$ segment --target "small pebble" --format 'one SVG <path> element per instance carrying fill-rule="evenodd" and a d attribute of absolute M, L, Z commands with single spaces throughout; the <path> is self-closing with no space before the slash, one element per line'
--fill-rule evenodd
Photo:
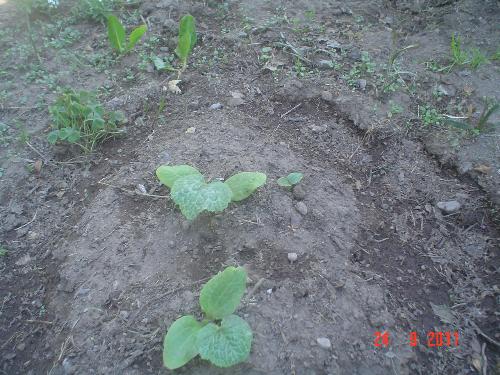
<path fill-rule="evenodd" d="M 144 185 L 142 184 L 137 184 L 137 188 L 139 192 L 143 194 L 147 194 L 147 191 Z"/>
<path fill-rule="evenodd" d="M 273 291 L 271 287 L 270 289 L 268 289 L 266 290 L 267 294 L 270 294 L 268 295 L 272 294 Z"/>
<path fill-rule="evenodd" d="M 294 186 L 292 192 L 293 196 L 296 200 L 301 201 L 305 198 L 306 193 L 303 187 L 299 184 Z"/>
<path fill-rule="evenodd" d="M 329 339 L 324 337 L 319 337 L 321 338 L 317 338 L 317 340 L 316 340 L 319 346 L 325 349 L 330 349 L 331 347 L 331 343 Z"/>
<path fill-rule="evenodd" d="M 287 255 L 288 259 L 291 263 L 295 262 L 298 258 L 298 257 L 297 253 L 288 253 Z"/>
<path fill-rule="evenodd" d="M 453 201 L 445 201 L 439 202 L 437 203 L 437 207 L 442 211 L 446 213 L 452 213 L 457 211 L 461 208 L 461 204 L 457 201 L 455 200 L 451 200 Z"/>
<path fill-rule="evenodd" d="M 223 105 L 220 103 L 216 103 L 212 104 L 209 108 L 212 110 L 218 110 L 223 108 Z"/>
<path fill-rule="evenodd" d="M 356 84 L 359 89 L 364 91 L 366 89 L 367 81 L 364 79 L 361 79 L 357 80 Z"/>
<path fill-rule="evenodd" d="M 242 98 L 238 97 L 233 97 L 228 100 L 228 105 L 234 107 L 239 106 L 245 103 L 245 102 Z"/>

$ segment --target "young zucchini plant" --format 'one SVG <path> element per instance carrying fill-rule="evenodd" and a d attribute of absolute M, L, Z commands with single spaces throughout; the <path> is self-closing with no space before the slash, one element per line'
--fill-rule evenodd
<path fill-rule="evenodd" d="M 179 206 L 182 213 L 188 220 L 194 220 L 202 211 L 217 212 L 221 212 L 228 206 L 231 201 L 240 201 L 248 197 L 258 188 L 265 184 L 267 177 L 264 173 L 256 172 L 240 172 L 231 177 L 224 182 L 217 181 L 206 183 L 202 174 L 194 167 L 188 165 L 166 166 L 157 167 L 156 174 L 161 183 L 171 189 L 170 194 L 173 201 Z"/>
<path fill-rule="evenodd" d="M 166 367 L 171 370 L 181 367 L 198 355 L 219 367 L 229 367 L 242 362 L 248 358 L 250 352 L 253 335 L 250 327 L 246 321 L 238 316 L 233 314 L 238 306 L 246 288 L 247 273 L 242 267 L 227 267 L 224 271 L 220 272 L 205 284 L 202 289 L 199 298 L 200 306 L 206 317 L 200 323 L 191 315 L 183 316 L 175 321 L 170 327 L 164 339 L 163 356 L 163 362 Z M 214 322 L 220 320 L 220 325 Z"/>
<path fill-rule="evenodd" d="M 181 81 L 180 77 L 187 67 L 188 58 L 197 41 L 197 37 L 194 17 L 189 14 L 182 16 L 179 25 L 178 43 L 175 52 L 181 63 L 180 68 L 173 68 L 169 63 L 157 58 L 153 61 L 158 70 L 162 70 L 177 71 L 177 79 L 168 81 L 168 90 L 176 94 L 180 94 L 181 91 L 178 85 Z"/>
<path fill-rule="evenodd" d="M 108 15 L 107 20 L 108 38 L 111 45 L 119 54 L 123 54 L 129 52 L 136 44 L 147 30 L 147 26 L 143 25 L 139 26 L 133 30 L 130 34 L 128 38 L 128 43 L 126 40 L 126 35 L 124 27 L 117 17 L 113 15 Z"/>
<path fill-rule="evenodd" d="M 303 176 L 303 174 L 299 172 L 293 172 L 288 175 L 289 176 L 282 177 L 277 180 L 278 185 L 284 187 L 290 188 L 297 184 L 302 180 Z"/>

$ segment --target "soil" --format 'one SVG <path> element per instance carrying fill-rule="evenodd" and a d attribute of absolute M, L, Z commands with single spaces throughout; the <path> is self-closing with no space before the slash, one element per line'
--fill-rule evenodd
<path fill-rule="evenodd" d="M 0 23 L 7 32 L 0 39 L 3 100 L 0 109 L 0 204 L 0 245 L 9 252 L 0 257 L 0 372 L 7 374 L 377 374 L 500 374 L 498 303 L 500 170 L 500 126 L 488 129 L 475 136 L 441 123 L 423 125 L 421 111 L 429 105 L 444 113 L 462 117 L 470 107 L 473 121 L 478 120 L 484 96 L 499 100 L 499 60 L 491 60 L 478 68 L 457 67 L 447 72 L 432 72 L 423 63 L 431 60 L 446 63 L 451 35 L 461 35 L 465 46 L 476 46 L 490 56 L 500 44 L 498 1 L 339 1 L 321 0 L 282 2 L 263 1 L 145 1 L 115 10 L 129 27 L 145 21 L 149 29 L 146 38 L 127 56 L 109 60 L 105 24 L 73 15 L 74 3 L 62 2 L 58 10 L 30 14 L 43 65 L 38 66 L 21 13 L 12 1 L 0 2 Z M 202 316 L 197 301 L 202 284 L 228 265 L 242 265 L 249 271 L 249 290 L 264 280 L 236 312 L 249 322 L 255 335 L 249 360 L 230 369 L 218 369 L 197 358 L 174 373 L 162 366 L 162 340 L 169 325 L 184 313 Z M 169 199 L 136 194 L 143 186 L 149 194 L 167 196 L 169 191 L 158 182 L 153 171 L 161 164 L 192 164 L 211 179 L 226 178 L 239 171 L 263 171 L 269 182 L 248 199 L 219 214 L 205 214 L 188 223 Z M 83 155 L 74 147 L 48 144 L 46 137 L 51 120 L 46 106 L 55 100 L 59 86 L 98 91 L 106 108 L 125 112 L 127 134 L 102 144 L 92 155 Z M 180 83 L 181 95 L 172 94 L 165 86 L 177 75 L 157 71 L 145 56 L 153 52 L 163 57 L 174 52 L 178 18 L 189 12 L 196 18 L 199 40 Z M 381 69 L 393 52 L 413 45 L 397 56 L 400 80 L 394 90 L 383 90 L 391 81 Z M 428 332 L 458 332 L 459 342 L 437 348 L 428 344 Z M 291 191 L 278 186 L 275 180 L 293 171 L 304 172 L 304 180 Z M 363 62 L 363 52 L 369 53 L 377 71 L 349 78 L 351 68 Z M 80 35 L 60 48 L 42 47 L 60 37 L 66 26 Z M 449 213 L 437 207 L 448 201 L 457 201 L 460 209 Z M 378 332 L 389 334 L 389 345 L 375 346 Z M 57 36 L 47 36 L 47 25 L 59 25 Z M 410 332 L 417 332 L 419 344 L 410 346 Z M 316 339 L 329 338 L 332 347 L 322 347 Z M 262 56 L 265 46 L 273 47 L 269 59 Z M 297 253 L 298 261 L 290 263 L 287 253 Z M 489 121 L 499 122 L 498 112 Z"/>

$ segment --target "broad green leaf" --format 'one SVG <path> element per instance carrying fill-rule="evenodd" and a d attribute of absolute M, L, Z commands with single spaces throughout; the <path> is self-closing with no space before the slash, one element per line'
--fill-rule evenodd
<path fill-rule="evenodd" d="M 195 168 L 191 166 L 187 165 L 168 166 L 164 165 L 157 168 L 156 174 L 161 183 L 162 183 L 171 189 L 176 179 L 189 175 L 201 175 L 201 173 Z"/>
<path fill-rule="evenodd" d="M 198 349 L 196 343 L 197 336 L 203 325 L 192 316 L 183 316 L 175 321 L 170 327 L 164 339 L 163 354 L 163 364 L 169 369 L 173 370 L 182 366 L 188 362 L 198 354 Z"/>
<path fill-rule="evenodd" d="M 220 272 L 205 284 L 202 289 L 200 295 L 200 305 L 205 314 L 212 319 L 221 319 L 233 313 L 236 309 L 245 291 L 247 275 L 245 270 L 241 267 L 236 268 L 231 266 L 226 268 L 223 272 Z"/>
<path fill-rule="evenodd" d="M 202 358 L 208 360 L 215 365 L 221 367 L 229 367 L 245 361 L 248 357 L 250 352 L 253 335 L 250 327 L 246 321 L 235 315 L 231 315 L 222 319 L 220 327 L 214 323 L 210 323 L 203 327 L 198 333 L 196 341 L 199 353 Z"/>
<path fill-rule="evenodd" d="M 145 25 L 141 25 L 133 30 L 129 36 L 129 41 L 127 46 L 127 50 L 131 50 L 140 39 L 147 30 L 147 26 Z"/>
<path fill-rule="evenodd" d="M 219 212 L 224 210 L 231 201 L 232 193 L 229 187 L 220 181 L 216 181 L 209 184 L 205 184 L 202 174 L 192 174 L 177 179 L 173 185 L 171 191 L 171 196 L 174 202 L 179 205 L 182 213 L 188 220 L 192 220 L 198 216 L 202 211 Z"/>
<path fill-rule="evenodd" d="M 76 142 L 80 139 L 81 135 L 81 134 L 80 130 L 76 129 L 72 129 L 72 130 L 68 136 L 67 141 L 71 143 L 75 143 Z"/>
<path fill-rule="evenodd" d="M 54 130 L 50 132 L 47 137 L 47 141 L 51 144 L 55 144 L 57 141 L 59 137 L 59 130 Z"/>
<path fill-rule="evenodd" d="M 116 16 L 110 14 L 107 19 L 108 37 L 109 40 L 114 49 L 120 53 L 123 53 L 125 50 L 125 41 L 126 37 L 125 34 L 125 30 L 123 26 Z"/>
<path fill-rule="evenodd" d="M 293 172 L 288 175 L 289 176 L 279 178 L 277 181 L 278 185 L 282 186 L 283 187 L 291 187 L 295 185 L 301 181 L 303 177 L 303 174 L 299 172 Z"/>
<path fill-rule="evenodd" d="M 72 128 L 63 128 L 59 130 L 59 134 L 58 135 L 59 139 L 64 140 L 66 140 L 70 134 Z"/>
<path fill-rule="evenodd" d="M 195 22 L 194 17 L 189 14 L 182 17 L 180 21 L 179 26 L 178 44 L 175 52 L 180 59 L 184 65 L 186 65 L 188 57 L 193 47 L 195 46 L 197 38 L 195 26 Z"/>
<path fill-rule="evenodd" d="M 287 177 L 288 181 L 292 184 L 294 185 L 298 183 L 302 180 L 303 176 L 303 174 L 299 172 L 291 172 Z"/>
<path fill-rule="evenodd" d="M 232 201 L 240 201 L 248 197 L 258 188 L 262 186 L 266 183 L 266 176 L 264 173 L 256 172 L 240 172 L 226 180 L 224 184 L 228 185 L 232 192 Z"/>
<path fill-rule="evenodd" d="M 151 59 L 154 65 L 157 70 L 161 71 L 165 70 L 166 71 L 171 71 L 175 70 L 172 66 L 169 61 L 165 61 L 161 58 L 157 56 L 152 56 Z"/>

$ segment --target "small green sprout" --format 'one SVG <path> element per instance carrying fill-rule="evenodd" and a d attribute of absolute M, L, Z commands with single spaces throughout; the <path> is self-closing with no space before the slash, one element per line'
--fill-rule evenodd
<path fill-rule="evenodd" d="M 178 319 L 170 326 L 164 339 L 163 360 L 164 366 L 171 370 L 182 367 L 197 355 L 219 367 L 230 367 L 246 360 L 249 356 L 253 336 L 251 328 L 246 321 L 234 314 L 246 289 L 247 273 L 242 267 L 227 267 L 224 271 L 211 278 L 202 288 L 199 299 L 201 308 L 207 318 L 199 322 L 192 315 L 183 316 Z M 220 325 L 214 322 L 220 320 Z"/>
<path fill-rule="evenodd" d="M 161 183 L 171 189 L 170 194 L 172 199 L 179 207 L 183 215 L 189 220 L 195 219 L 198 215 L 204 211 L 213 212 L 221 212 L 228 207 L 229 203 L 240 201 L 247 198 L 257 189 L 265 184 L 267 178 L 264 173 L 256 172 L 240 172 L 226 180 L 225 182 L 217 181 L 206 183 L 203 175 L 194 167 L 187 165 L 168 166 L 164 165 L 157 168 L 156 174 Z"/>
<path fill-rule="evenodd" d="M 187 14 L 182 17 L 179 24 L 178 44 L 175 52 L 181 62 L 181 68 L 179 71 L 179 75 L 186 70 L 188 58 L 191 52 L 197 41 L 197 37 L 194 16 Z"/>
<path fill-rule="evenodd" d="M 292 187 L 297 184 L 302 180 L 303 176 L 303 174 L 299 172 L 293 172 L 288 175 L 289 176 L 279 178 L 277 181 L 278 185 L 284 187 L 288 187 L 288 188 Z"/>
<path fill-rule="evenodd" d="M 113 15 L 109 15 L 107 18 L 108 38 L 110 43 L 115 50 L 118 54 L 123 54 L 129 52 L 136 44 L 147 30 L 147 25 L 142 25 L 134 29 L 130 34 L 127 43 L 126 38 L 125 28 L 124 27 L 117 17 Z"/>
<path fill-rule="evenodd" d="M 2 246 L 0 246 L 0 257 L 3 257 L 7 255 L 8 254 L 8 250 Z"/>

